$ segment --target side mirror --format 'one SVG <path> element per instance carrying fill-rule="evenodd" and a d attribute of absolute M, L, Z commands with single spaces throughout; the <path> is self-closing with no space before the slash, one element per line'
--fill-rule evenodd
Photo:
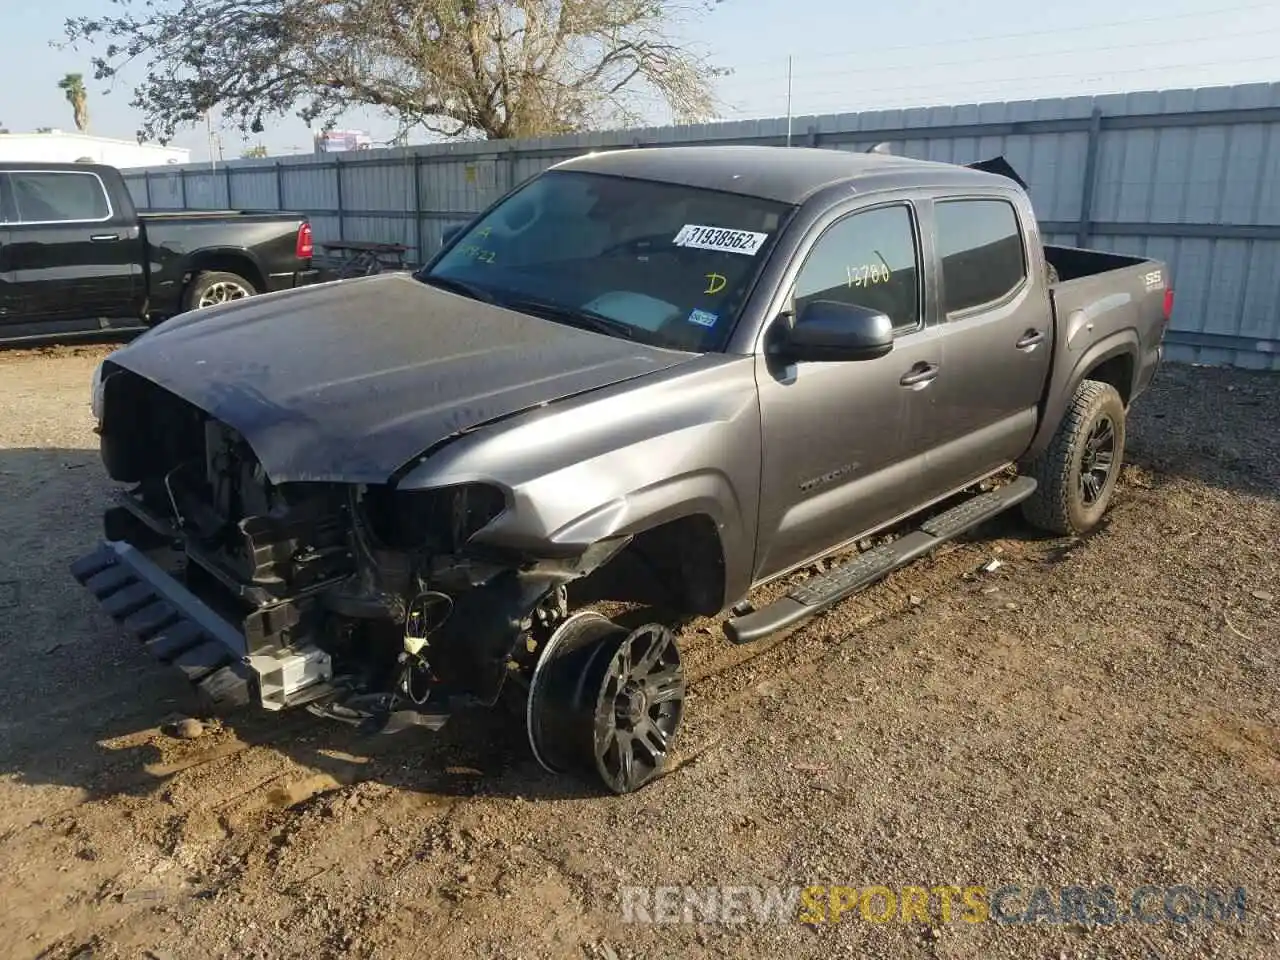
<path fill-rule="evenodd" d="M 868 307 L 837 301 L 818 300 L 808 302 L 801 310 L 790 330 L 786 331 L 778 350 L 787 361 L 852 361 L 876 359 L 890 353 L 893 347 L 893 323 L 886 314 Z"/>
<path fill-rule="evenodd" d="M 466 225 L 460 224 L 445 228 L 442 232 L 441 248 L 448 246 L 466 227 Z"/>

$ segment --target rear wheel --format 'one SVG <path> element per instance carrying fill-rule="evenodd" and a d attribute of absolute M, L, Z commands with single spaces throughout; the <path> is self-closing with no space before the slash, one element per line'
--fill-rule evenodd
<path fill-rule="evenodd" d="M 1085 379 L 1079 386 L 1048 448 L 1036 459 L 1021 466 L 1021 472 L 1037 480 L 1037 490 L 1022 506 L 1024 517 L 1035 526 L 1056 534 L 1084 534 L 1096 527 L 1110 505 L 1123 457 L 1126 436 L 1124 403 L 1116 389 L 1109 384 Z"/>
<path fill-rule="evenodd" d="M 197 274 L 188 286 L 183 297 L 183 306 L 185 310 L 200 309 L 254 296 L 258 292 L 252 283 L 240 275 L 224 271 L 204 271 Z"/>

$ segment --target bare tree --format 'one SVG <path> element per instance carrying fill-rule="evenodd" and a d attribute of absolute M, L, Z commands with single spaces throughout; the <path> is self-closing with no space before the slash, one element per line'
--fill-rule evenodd
<path fill-rule="evenodd" d="M 714 0 L 232 0 L 114 0 L 120 9 L 115 15 L 68 19 L 66 44 L 87 41 L 101 46 L 93 61 L 98 80 L 112 77 L 128 63 L 145 63 L 145 76 L 134 90 L 133 105 L 144 113 L 140 137 L 168 141 L 180 126 L 198 121 L 214 106 L 245 132 L 260 132 L 268 118 L 296 110 L 305 121 L 330 126 L 350 108 L 373 107 L 396 119 L 402 131 L 419 126 L 449 136 L 477 135 L 492 138 L 549 135 L 642 121 L 646 107 L 663 104 L 679 122 L 705 119 L 713 113 L 712 80 L 723 73 L 700 54 L 682 48 L 673 35 L 688 18 L 721 2 Z"/>
<path fill-rule="evenodd" d="M 77 130 L 83 132 L 87 130 L 89 119 L 87 103 L 87 93 L 82 74 L 78 73 L 68 73 L 58 82 L 58 86 L 64 93 L 66 99 L 73 109 L 74 121 Z"/>

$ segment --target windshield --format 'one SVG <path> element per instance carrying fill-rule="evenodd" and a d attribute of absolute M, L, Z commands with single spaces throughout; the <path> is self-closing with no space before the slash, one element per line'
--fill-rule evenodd
<path fill-rule="evenodd" d="M 567 171 L 550 172 L 534 179 L 480 219 L 419 279 L 554 320 L 656 345 L 699 352 L 723 349 L 758 272 L 791 208 L 767 200 L 684 186 Z"/>

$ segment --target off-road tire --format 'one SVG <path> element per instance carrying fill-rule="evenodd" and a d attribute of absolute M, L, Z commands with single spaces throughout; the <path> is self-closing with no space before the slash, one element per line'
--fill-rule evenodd
<path fill-rule="evenodd" d="M 249 280 L 237 274 L 224 271 L 203 271 L 198 273 L 188 284 L 183 294 L 182 307 L 184 311 L 197 309 L 210 291 L 220 285 L 236 286 L 242 289 L 247 297 L 255 296 L 259 291 Z"/>
<path fill-rule="evenodd" d="M 1033 460 L 1019 465 L 1020 472 L 1035 479 L 1038 485 L 1035 493 L 1022 504 L 1023 516 L 1035 527 L 1061 535 L 1079 535 L 1091 531 L 1101 520 L 1111 502 L 1122 463 L 1125 443 L 1125 406 L 1113 385 L 1085 379 L 1078 387 L 1047 449 Z M 1087 448 L 1091 436 L 1104 420 L 1110 421 L 1114 437 L 1110 467 L 1095 499 L 1089 503 L 1081 478 L 1082 466 L 1089 452 Z"/>

